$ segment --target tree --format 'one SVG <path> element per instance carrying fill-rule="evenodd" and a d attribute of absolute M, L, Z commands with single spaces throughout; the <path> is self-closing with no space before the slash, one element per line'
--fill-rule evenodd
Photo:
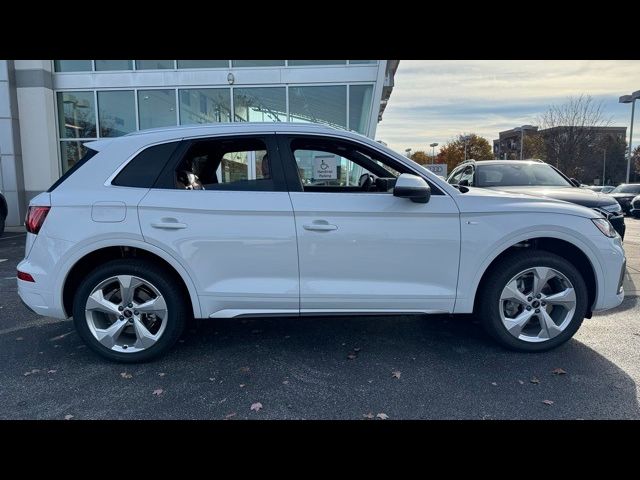
<path fill-rule="evenodd" d="M 479 160 L 492 159 L 494 156 L 492 147 L 486 139 L 473 133 L 468 135 L 459 135 L 454 139 L 448 141 L 441 149 L 436 158 L 436 163 L 446 163 L 448 167 L 449 172 L 465 159 L 465 144 L 467 153 L 466 158 Z"/>
<path fill-rule="evenodd" d="M 431 157 L 427 155 L 424 151 L 417 151 L 412 154 L 411 154 L 410 158 L 417 163 L 423 165 L 431 163 Z"/>
<path fill-rule="evenodd" d="M 632 159 L 634 167 L 634 172 L 635 170 L 634 176 L 640 174 L 640 145 L 633 150 L 632 155 Z"/>
<path fill-rule="evenodd" d="M 565 103 L 551 106 L 538 119 L 538 123 L 544 131 L 541 132 L 545 145 L 546 161 L 554 165 L 569 176 L 577 176 L 580 171 L 589 171 L 586 164 L 588 159 L 602 142 L 601 133 L 597 129 L 611 125 L 611 119 L 604 117 L 602 109 L 603 103 L 594 101 L 592 97 L 583 94 L 577 97 L 569 97 Z"/>
<path fill-rule="evenodd" d="M 544 139 L 541 134 L 536 132 L 537 133 L 529 133 L 525 134 L 523 144 L 523 159 L 535 159 L 546 160 L 546 148 Z"/>

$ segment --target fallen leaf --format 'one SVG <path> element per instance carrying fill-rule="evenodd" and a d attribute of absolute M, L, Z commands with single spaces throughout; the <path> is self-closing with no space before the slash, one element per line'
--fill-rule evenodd
<path fill-rule="evenodd" d="M 536 377 L 535 376 L 531 378 L 530 383 L 536 384 L 540 384 L 540 380 Z"/>
<path fill-rule="evenodd" d="M 554 403 L 554 401 L 548 400 L 543 400 L 542 403 L 548 405 L 553 405 Z"/>
<path fill-rule="evenodd" d="M 161 372 L 157 374 L 161 377 L 165 376 L 165 373 L 163 372 Z"/>
<path fill-rule="evenodd" d="M 375 416 L 380 419 L 385 420 L 389 418 L 387 414 L 383 413 L 379 413 Z"/>
<path fill-rule="evenodd" d="M 153 395 L 158 396 L 162 395 L 164 391 L 163 389 L 157 389 L 153 391 Z"/>
<path fill-rule="evenodd" d="M 285 385 L 288 385 L 289 383 L 289 381 L 288 380 L 284 380 L 282 383 Z"/>
<path fill-rule="evenodd" d="M 372 383 L 374 381 L 372 380 L 368 380 L 368 383 Z"/>
<path fill-rule="evenodd" d="M 496 386 L 497 386 L 497 383 L 495 382 L 491 382 L 491 385 Z"/>
<path fill-rule="evenodd" d="M 350 360 L 356 359 L 357 358 L 357 354 L 352 352 L 347 355 L 347 358 Z"/>
<path fill-rule="evenodd" d="M 30 371 L 28 372 L 26 372 L 22 375 L 27 376 L 28 376 L 32 374 Z"/>
<path fill-rule="evenodd" d="M 129 379 L 133 377 L 133 375 L 127 372 L 124 372 L 120 373 L 120 376 L 125 379 Z"/>
<path fill-rule="evenodd" d="M 209 377 L 210 382 L 211 381 L 215 381 L 215 378 L 213 377 Z"/>
<path fill-rule="evenodd" d="M 361 351 L 361 348 L 360 347 L 356 347 L 352 350 L 357 353 Z"/>
<path fill-rule="evenodd" d="M 66 415 L 65 415 L 64 419 L 67 420 L 72 420 L 70 419 L 74 418 L 74 416 L 69 414 L 68 414 Z"/>
<path fill-rule="evenodd" d="M 250 410 L 258 412 L 263 408 L 263 406 L 260 402 L 256 402 L 251 405 Z"/>
<path fill-rule="evenodd" d="M 14 340 L 18 341 L 22 341 L 23 339 L 23 337 L 16 337 L 16 339 Z"/>
<path fill-rule="evenodd" d="M 243 388 L 247 385 L 243 384 L 240 384 L 239 387 L 241 388 Z"/>
<path fill-rule="evenodd" d="M 373 414 L 371 413 L 366 413 L 368 414 L 363 414 L 363 418 L 364 417 L 368 419 L 371 419 L 375 418 Z"/>
<path fill-rule="evenodd" d="M 32 369 L 31 372 L 32 374 L 39 373 L 40 371 L 40 369 Z"/>
<path fill-rule="evenodd" d="M 519 384 L 522 385 L 524 384 L 524 381 L 520 380 L 518 380 Z"/>
<path fill-rule="evenodd" d="M 47 373 L 50 374 L 54 374 L 58 371 L 54 369 L 50 369 L 52 370 L 48 370 Z"/>
<path fill-rule="evenodd" d="M 232 412 L 224 416 L 225 420 L 228 419 L 229 419 L 236 416 L 237 414 L 236 412 Z"/>
<path fill-rule="evenodd" d="M 246 373 L 250 371 L 250 368 L 248 367 L 241 367 L 239 370 L 242 372 Z"/>
<path fill-rule="evenodd" d="M 346 346 L 346 343 L 342 343 L 341 346 Z"/>
<path fill-rule="evenodd" d="M 556 368 L 551 372 L 555 375 L 565 375 L 567 372 L 561 368 Z"/>
<path fill-rule="evenodd" d="M 392 371 L 392 377 L 397 378 L 395 379 L 400 379 L 401 375 L 401 372 L 399 371 Z"/>

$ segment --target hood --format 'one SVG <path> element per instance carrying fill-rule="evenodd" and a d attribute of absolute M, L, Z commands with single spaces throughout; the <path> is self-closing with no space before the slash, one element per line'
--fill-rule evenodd
<path fill-rule="evenodd" d="M 486 188 L 480 188 L 468 187 L 468 192 L 454 196 L 461 213 L 479 213 L 518 212 L 553 213 L 574 215 L 589 218 L 597 218 L 601 216 L 597 211 L 576 204 L 550 198 Z"/>
<path fill-rule="evenodd" d="M 611 195 L 593 191 L 585 188 L 571 187 L 555 187 L 533 186 L 502 186 L 500 187 L 488 187 L 491 189 L 515 193 L 519 193 L 569 202 L 591 208 L 608 206 L 617 203 Z"/>
<path fill-rule="evenodd" d="M 639 194 L 635 193 L 631 192 L 632 193 L 626 193 L 621 192 L 617 193 L 613 193 L 609 194 L 611 196 L 615 198 L 633 198 L 637 196 Z"/>

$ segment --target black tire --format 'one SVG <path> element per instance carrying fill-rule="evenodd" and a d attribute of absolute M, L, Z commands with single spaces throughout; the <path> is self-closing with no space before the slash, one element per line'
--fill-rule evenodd
<path fill-rule="evenodd" d="M 185 294 L 173 274 L 149 261 L 138 259 L 122 259 L 108 262 L 91 271 L 81 282 L 73 301 L 73 320 L 77 332 L 91 350 L 103 357 L 113 361 L 125 363 L 135 363 L 148 361 L 165 353 L 172 347 L 181 336 L 187 319 L 193 315 Z M 87 323 L 85 312 L 86 302 L 93 289 L 103 281 L 117 275 L 134 275 L 150 282 L 158 289 L 164 298 L 167 306 L 167 324 L 164 332 L 154 345 L 142 351 L 130 353 L 113 351 L 100 343 L 92 334 Z"/>
<path fill-rule="evenodd" d="M 0 216 L 0 236 L 1 238 L 4 232 L 5 226 L 5 218 Z"/>
<path fill-rule="evenodd" d="M 569 340 L 579 328 L 588 310 L 588 291 L 583 277 L 573 264 L 552 252 L 524 250 L 505 257 L 499 264 L 498 263 L 483 281 L 478 299 L 479 305 L 478 312 L 482 324 L 486 332 L 501 345 L 509 349 L 524 352 L 540 352 L 555 348 Z M 576 296 L 576 306 L 574 314 L 566 328 L 554 338 L 538 343 L 530 342 L 517 338 L 509 333 L 502 322 L 499 309 L 500 297 L 503 289 L 514 276 L 526 269 L 540 266 L 553 268 L 561 273 L 572 283 Z"/>

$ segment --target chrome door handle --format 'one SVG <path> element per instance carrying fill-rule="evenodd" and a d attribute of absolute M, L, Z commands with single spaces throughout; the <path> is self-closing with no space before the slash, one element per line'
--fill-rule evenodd
<path fill-rule="evenodd" d="M 182 229 L 187 228 L 187 224 L 183 223 L 175 222 L 158 222 L 154 223 L 150 223 L 153 228 L 164 229 Z"/>
<path fill-rule="evenodd" d="M 304 230 L 315 231 L 331 231 L 336 230 L 339 228 L 335 225 L 327 223 L 329 222 L 321 221 L 323 222 L 317 221 L 319 222 L 314 222 L 311 224 L 307 224 L 303 225 Z"/>

